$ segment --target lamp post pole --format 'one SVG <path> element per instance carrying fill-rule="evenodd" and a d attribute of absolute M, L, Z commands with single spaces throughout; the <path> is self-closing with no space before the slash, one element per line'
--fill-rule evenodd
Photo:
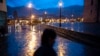
<path fill-rule="evenodd" d="M 59 3 L 60 10 L 58 11 L 60 11 L 60 15 L 58 16 L 60 17 L 59 26 L 59 27 L 63 26 L 61 24 L 61 17 L 62 19 L 61 12 L 62 6 L 62 2 Z"/>
<path fill-rule="evenodd" d="M 30 17 L 29 17 L 32 25 L 32 17 L 31 19 L 32 13 L 31 14 L 32 10 L 32 4 L 30 2 L 28 5 L 28 8 L 30 8 Z"/>
<path fill-rule="evenodd" d="M 46 24 L 47 15 L 47 12 L 45 10 L 44 14 L 44 18 Z"/>
<path fill-rule="evenodd" d="M 59 27 L 61 27 L 61 6 L 60 9 L 60 22 Z"/>

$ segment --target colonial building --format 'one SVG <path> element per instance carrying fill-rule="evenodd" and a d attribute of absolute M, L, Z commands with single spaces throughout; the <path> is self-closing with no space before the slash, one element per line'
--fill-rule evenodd
<path fill-rule="evenodd" d="M 83 16 L 84 18 L 84 22 L 100 22 L 100 0 L 84 0 L 84 12 Z"/>

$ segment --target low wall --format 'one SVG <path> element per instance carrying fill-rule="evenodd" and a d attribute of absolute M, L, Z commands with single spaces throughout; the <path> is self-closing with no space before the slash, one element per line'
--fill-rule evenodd
<path fill-rule="evenodd" d="M 44 28 L 47 28 L 54 29 L 58 35 L 64 38 L 74 41 L 85 44 L 90 46 L 99 47 L 100 47 L 100 36 L 96 36 L 83 33 L 73 31 L 64 29 L 65 28 L 60 28 L 52 26 L 47 25 L 43 25 Z"/>

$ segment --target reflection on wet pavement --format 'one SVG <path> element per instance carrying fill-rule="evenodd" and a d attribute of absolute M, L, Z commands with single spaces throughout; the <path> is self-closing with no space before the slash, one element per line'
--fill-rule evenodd
<path fill-rule="evenodd" d="M 9 42 L 8 47 L 8 52 L 9 56 L 33 56 L 33 55 L 35 51 L 40 45 L 40 41 L 42 32 L 42 28 L 39 26 L 32 26 L 34 27 L 30 26 L 26 25 L 27 26 L 20 26 L 17 28 L 16 28 L 13 26 L 9 26 L 8 29 L 9 31 L 8 44 Z M 88 50 L 89 53 L 93 53 L 89 51 L 92 49 L 91 48 L 89 49 L 90 48 L 87 49 L 86 46 L 75 42 L 70 41 L 66 39 L 62 38 L 58 36 L 55 42 L 54 48 L 58 55 L 59 56 L 92 56 L 92 54 L 88 55 L 86 52 L 86 50 Z M 98 53 L 100 50 L 95 49 L 91 50 L 93 51 L 97 50 Z"/>
<path fill-rule="evenodd" d="M 68 40 L 60 37 L 57 38 L 58 46 L 58 56 L 84 56 L 84 45 L 79 44 Z"/>
<path fill-rule="evenodd" d="M 40 37 L 40 33 L 42 33 L 40 31 L 36 31 L 35 27 L 32 28 L 30 27 L 26 29 L 23 29 L 19 28 L 14 31 L 11 32 L 11 30 L 14 29 L 13 25 L 11 28 L 13 28 L 10 30 L 8 31 L 10 31 L 9 34 L 8 42 L 9 44 L 8 48 L 9 56 L 32 56 L 34 52 L 37 48 L 38 45 L 39 47 L 39 45 L 40 39 L 39 41 Z"/>

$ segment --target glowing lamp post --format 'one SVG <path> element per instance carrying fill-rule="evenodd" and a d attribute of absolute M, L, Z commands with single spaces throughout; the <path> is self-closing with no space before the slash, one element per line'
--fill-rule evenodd
<path fill-rule="evenodd" d="M 46 18 L 47 13 L 46 10 L 44 13 L 45 15 L 45 20 L 47 17 Z"/>
<path fill-rule="evenodd" d="M 30 2 L 28 5 L 28 8 L 32 8 L 32 4 Z"/>
<path fill-rule="evenodd" d="M 45 10 L 44 14 L 46 15 L 47 13 Z"/>
<path fill-rule="evenodd" d="M 59 27 L 61 27 L 61 14 L 62 2 L 60 2 L 59 5 L 60 9 L 60 13 L 59 17 L 60 17 Z"/>
<path fill-rule="evenodd" d="M 31 23 L 34 21 L 32 20 L 36 17 L 33 15 L 31 15 Z"/>
<path fill-rule="evenodd" d="M 44 14 L 44 18 L 46 24 L 47 15 L 47 12 L 45 10 Z"/>
<path fill-rule="evenodd" d="M 32 20 L 35 16 L 33 15 L 31 16 Z"/>
<path fill-rule="evenodd" d="M 31 10 L 32 6 L 32 3 L 29 3 L 28 6 L 29 9 L 30 7 L 30 20 L 32 20 L 32 16 L 31 18 L 32 14 L 31 16 L 32 12 L 31 14 L 32 8 Z M 31 22 L 32 24 L 32 21 Z"/>

